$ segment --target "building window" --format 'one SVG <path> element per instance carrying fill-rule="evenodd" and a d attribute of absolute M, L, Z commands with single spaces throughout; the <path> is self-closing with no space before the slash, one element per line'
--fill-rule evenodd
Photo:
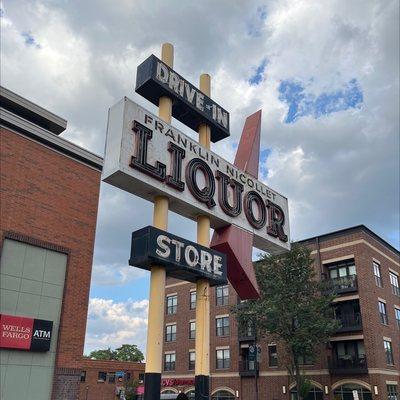
<path fill-rule="evenodd" d="M 167 296 L 167 314 L 169 315 L 178 313 L 177 312 L 177 295 L 173 295 L 171 296 Z"/>
<path fill-rule="evenodd" d="M 349 259 L 351 260 L 340 261 L 342 262 L 328 264 L 329 275 L 330 279 L 336 279 L 349 277 L 357 275 L 356 274 L 356 268 L 355 264 L 354 259 Z"/>
<path fill-rule="evenodd" d="M 307 400 L 323 400 L 324 398 L 323 391 L 320 389 L 316 387 L 312 387 L 307 396 L 307 397 L 304 398 Z M 298 396 L 296 387 L 290 391 L 290 399 L 293 400 L 298 400 Z"/>
<path fill-rule="evenodd" d="M 388 400 L 398 400 L 397 394 L 397 385 L 391 384 L 387 384 L 387 386 Z"/>
<path fill-rule="evenodd" d="M 189 351 L 189 368 L 187 369 L 191 370 L 194 370 L 195 368 L 195 351 Z"/>
<path fill-rule="evenodd" d="M 165 341 L 167 342 L 171 342 L 176 341 L 176 324 L 166 325 L 165 337 Z"/>
<path fill-rule="evenodd" d="M 231 393 L 228 391 L 224 390 L 220 390 L 212 395 L 211 400 L 235 400 L 235 396 Z"/>
<path fill-rule="evenodd" d="M 109 372 L 108 375 L 108 382 L 111 383 L 115 383 L 115 372 Z"/>
<path fill-rule="evenodd" d="M 388 325 L 388 320 L 386 308 L 386 304 L 384 302 L 380 301 L 378 301 L 378 307 L 380 315 L 380 319 L 382 324 Z"/>
<path fill-rule="evenodd" d="M 175 353 L 167 353 L 166 355 L 165 353 L 164 366 L 164 370 L 167 371 L 174 371 L 175 369 Z"/>
<path fill-rule="evenodd" d="M 375 280 L 376 286 L 380 287 L 382 288 L 383 286 L 381 274 L 381 269 L 380 264 L 374 261 L 373 260 L 373 265 Z"/>
<path fill-rule="evenodd" d="M 345 384 L 337 388 L 333 391 L 334 399 L 337 400 L 347 400 L 357 398 L 360 400 L 372 400 L 373 398 L 371 392 L 358 384 L 354 384 L 350 383 L 351 384 Z M 356 398 L 355 392 L 358 394 Z"/>
<path fill-rule="evenodd" d="M 216 304 L 217 306 L 228 305 L 229 299 L 229 287 L 226 285 L 222 286 L 217 286 L 216 289 Z"/>
<path fill-rule="evenodd" d="M 80 380 L 80 382 L 85 382 L 86 380 L 86 371 L 81 371 Z"/>
<path fill-rule="evenodd" d="M 397 326 L 400 330 L 400 310 L 399 308 L 395 308 L 395 316 L 397 324 Z"/>
<path fill-rule="evenodd" d="M 302 355 L 298 357 L 298 364 L 301 365 L 313 365 L 313 358 L 307 355 L 305 356 Z"/>
<path fill-rule="evenodd" d="M 391 272 L 389 272 L 391 286 L 392 288 L 392 293 L 400 297 L 399 279 L 397 275 Z"/>
<path fill-rule="evenodd" d="M 394 360 L 392 348 L 392 344 L 390 341 L 386 340 L 384 340 L 384 348 L 386 356 L 386 361 L 388 365 L 394 365 Z"/>
<path fill-rule="evenodd" d="M 131 378 L 131 374 L 132 373 L 128 372 L 126 374 L 126 379 L 128 382 Z M 143 374 L 139 374 L 139 380 L 140 380 L 144 380 L 144 374 Z M 142 379 L 140 377 L 140 376 L 142 375 L 143 377 Z"/>
<path fill-rule="evenodd" d="M 230 322 L 229 317 L 219 317 L 221 318 L 216 318 L 216 335 L 219 336 L 229 336 L 230 334 Z"/>
<path fill-rule="evenodd" d="M 326 264 L 326 268 L 328 269 L 329 281 L 333 288 L 339 292 L 353 291 L 357 289 L 357 278 L 356 267 L 354 259 L 343 260 L 343 261 Z"/>
<path fill-rule="evenodd" d="M 105 382 L 107 379 L 107 373 L 105 372 L 99 371 L 98 374 L 98 382 Z"/>
<path fill-rule="evenodd" d="M 230 350 L 228 349 L 218 349 L 220 350 L 216 350 L 216 368 L 219 369 L 226 369 L 230 368 Z"/>
<path fill-rule="evenodd" d="M 277 347 L 276 345 L 268 345 L 269 367 L 274 367 L 278 366 L 278 362 Z"/>
<path fill-rule="evenodd" d="M 145 374 L 143 373 L 139 373 L 139 378 L 138 378 L 141 383 L 144 381 Z"/>
<path fill-rule="evenodd" d="M 195 339 L 196 333 L 196 325 L 195 321 L 193 321 L 189 323 L 189 339 Z"/>
<path fill-rule="evenodd" d="M 192 291 L 191 293 L 190 291 L 190 309 L 193 310 L 196 308 L 196 302 L 197 300 L 196 291 Z"/>

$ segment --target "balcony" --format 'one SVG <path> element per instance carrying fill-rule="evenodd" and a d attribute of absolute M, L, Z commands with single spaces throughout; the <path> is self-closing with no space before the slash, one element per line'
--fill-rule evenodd
<path fill-rule="evenodd" d="M 351 332 L 358 331 L 362 330 L 362 322 L 361 313 L 354 313 L 350 314 L 345 314 L 339 315 L 341 316 L 337 318 L 341 325 L 337 330 L 336 332 L 338 333 Z"/>
<path fill-rule="evenodd" d="M 352 292 L 356 292 L 358 289 L 357 276 L 355 275 L 350 275 L 336 278 L 332 278 L 328 280 L 330 287 L 338 294 L 348 293 Z"/>
<path fill-rule="evenodd" d="M 257 376 L 258 378 L 259 370 L 259 363 L 255 361 L 243 360 L 239 362 L 239 375 L 242 377 L 253 377 Z"/>
<path fill-rule="evenodd" d="M 256 338 L 254 329 L 248 328 L 246 329 L 239 329 L 238 332 L 238 338 L 239 342 L 246 341 L 255 341 L 255 337 Z"/>
<path fill-rule="evenodd" d="M 328 365 L 330 374 L 335 375 L 361 374 L 367 374 L 368 370 L 367 361 L 365 357 L 354 357 L 350 356 L 341 356 L 343 357 L 338 359 L 336 358 L 328 358 Z"/>

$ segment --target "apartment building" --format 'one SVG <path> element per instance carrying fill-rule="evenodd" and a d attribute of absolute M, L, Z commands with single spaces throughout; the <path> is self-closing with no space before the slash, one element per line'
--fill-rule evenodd
<path fill-rule="evenodd" d="M 320 279 L 329 280 L 339 294 L 333 303 L 334 314 L 340 322 L 340 327 L 327 346 L 323 347 L 315 360 L 302 360 L 302 368 L 312 381 L 313 387 L 307 400 L 346 400 L 350 399 L 369 400 L 398 400 L 400 373 L 400 291 L 399 287 L 400 255 L 398 251 L 364 225 L 360 225 L 300 241 L 312 250 L 316 272 Z M 296 399 L 296 389 L 285 367 L 285 352 L 282 345 L 267 338 L 256 340 L 255 332 L 250 329 L 240 329 L 231 313 L 231 306 L 241 301 L 232 287 L 228 285 L 211 288 L 211 340 L 210 347 L 212 400 L 257 399 L 275 400 Z M 194 392 L 193 381 L 195 362 L 195 339 L 196 325 L 195 316 L 196 298 L 195 285 L 169 278 L 166 285 L 164 361 L 163 380 L 172 383 L 162 389 L 162 393 L 175 393 L 182 391 L 192 396 Z"/>

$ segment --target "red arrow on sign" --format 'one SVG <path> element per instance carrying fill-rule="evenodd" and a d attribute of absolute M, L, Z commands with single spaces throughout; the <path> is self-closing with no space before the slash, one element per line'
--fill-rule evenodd
<path fill-rule="evenodd" d="M 211 242 L 210 247 L 226 254 L 228 262 L 228 279 L 242 300 L 259 298 L 259 291 L 255 275 L 252 259 L 252 254 L 253 234 L 242 230 L 236 226 L 230 225 L 230 226 L 215 230 Z M 258 177 L 260 146 L 261 117 L 261 109 L 247 118 L 244 126 L 234 162 L 235 166 L 256 178 Z"/>

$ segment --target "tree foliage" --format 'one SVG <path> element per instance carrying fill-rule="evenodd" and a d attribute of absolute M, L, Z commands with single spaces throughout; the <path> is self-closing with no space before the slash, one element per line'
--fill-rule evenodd
<path fill-rule="evenodd" d="M 338 326 L 337 322 L 333 318 L 331 303 L 334 297 L 333 293 L 328 291 L 326 286 L 317 279 L 313 266 L 310 250 L 294 243 L 292 250 L 282 255 L 274 256 L 263 256 L 256 264 L 255 270 L 261 296 L 259 300 L 249 300 L 238 305 L 234 309 L 239 325 L 248 324 L 250 320 L 256 328 L 258 337 L 265 337 L 267 334 L 284 345 L 289 356 L 286 366 L 292 378 L 296 383 L 299 400 L 306 397 L 311 387 L 308 379 L 300 372 L 299 357 L 306 357 L 314 359 L 319 347 L 328 342 L 330 336 L 334 333 Z"/>
<path fill-rule="evenodd" d="M 138 387 L 140 383 L 139 380 L 132 378 L 133 379 L 128 380 L 125 385 L 125 396 L 126 400 L 135 400 L 136 398 L 136 392 Z"/>
<path fill-rule="evenodd" d="M 122 361 L 133 362 L 141 362 L 144 360 L 144 356 L 142 352 L 140 351 L 136 345 L 123 344 L 122 346 L 116 349 L 116 360 Z"/>
<path fill-rule="evenodd" d="M 115 359 L 115 351 L 111 350 L 111 348 L 106 348 L 108 349 L 101 349 L 92 351 L 89 355 L 89 358 L 99 360 L 111 360 Z"/>
<path fill-rule="evenodd" d="M 89 358 L 99 360 L 114 360 L 132 362 L 142 362 L 144 359 L 143 353 L 140 351 L 136 345 L 124 344 L 122 346 L 114 350 L 113 351 L 110 347 L 106 349 L 101 349 L 92 351 L 89 355 Z"/>

